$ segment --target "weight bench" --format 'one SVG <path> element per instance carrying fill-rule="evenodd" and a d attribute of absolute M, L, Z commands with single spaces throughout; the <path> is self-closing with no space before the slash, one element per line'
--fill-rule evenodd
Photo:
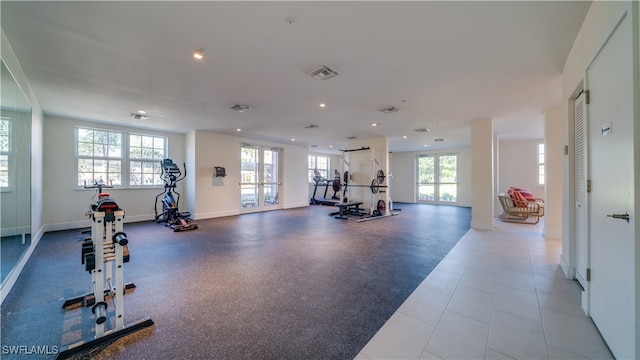
<path fill-rule="evenodd" d="M 346 219 L 348 218 L 344 215 L 351 215 L 349 214 L 357 215 L 361 215 L 360 212 L 360 207 L 358 207 L 364 203 L 362 202 L 349 202 L 345 203 L 338 203 L 333 205 L 339 207 L 339 209 L 338 216 L 335 216 L 336 219 Z M 335 213 L 333 213 L 329 215 L 335 215 Z"/>

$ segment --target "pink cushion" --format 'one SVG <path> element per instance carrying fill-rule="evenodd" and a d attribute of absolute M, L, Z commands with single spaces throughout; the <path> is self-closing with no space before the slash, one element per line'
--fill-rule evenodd
<path fill-rule="evenodd" d="M 535 200 L 535 196 L 530 190 L 523 188 L 512 187 L 509 189 L 515 191 L 513 192 L 518 192 L 526 199 L 531 201 Z"/>
<path fill-rule="evenodd" d="M 512 199 L 514 199 L 514 202 L 517 207 L 527 207 L 528 200 L 524 198 L 524 196 L 518 191 L 514 191 L 511 196 Z"/>

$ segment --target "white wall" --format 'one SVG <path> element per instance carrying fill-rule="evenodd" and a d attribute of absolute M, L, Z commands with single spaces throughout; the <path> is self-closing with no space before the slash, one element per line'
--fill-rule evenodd
<path fill-rule="evenodd" d="M 46 231 L 66 229 L 89 226 L 89 221 L 85 214 L 96 190 L 84 190 L 76 186 L 77 181 L 75 155 L 75 127 L 79 126 L 111 130 L 115 130 L 164 136 L 168 136 L 168 156 L 181 166 L 185 159 L 185 135 L 123 127 L 106 124 L 46 116 L 44 122 L 44 178 L 43 221 L 46 226 Z M 154 219 L 154 205 L 156 195 L 164 191 L 160 188 L 110 189 L 109 192 L 121 208 L 125 210 L 125 222 L 149 220 Z M 182 196 L 179 207 L 185 209 L 189 207 L 187 196 Z M 176 190 L 184 195 L 184 182 L 179 182 Z"/>
<path fill-rule="evenodd" d="M 545 208 L 544 237 L 554 239 L 561 239 L 563 222 L 562 210 L 563 160 L 567 157 L 564 153 L 563 123 L 562 120 L 562 107 L 559 105 L 545 111 L 545 173 L 546 179 L 544 200 L 545 198 Z"/>
<path fill-rule="evenodd" d="M 257 145 L 282 148 L 282 190 L 280 196 L 280 202 L 283 208 L 309 206 L 307 174 L 308 158 L 308 151 L 306 147 L 288 144 L 280 144 L 254 140 L 204 131 L 195 131 L 187 136 L 193 136 L 193 141 L 188 141 L 189 145 L 193 142 L 195 155 L 195 202 L 191 210 L 196 219 L 235 215 L 240 213 L 240 204 L 241 144 L 246 143 Z M 214 166 L 225 167 L 227 176 L 223 178 L 214 178 Z"/>
<path fill-rule="evenodd" d="M 418 155 L 451 154 L 458 154 L 458 206 L 471 206 L 471 187 L 472 183 L 471 174 L 471 151 L 469 147 L 451 149 L 436 151 L 406 152 L 394 152 L 389 155 L 390 171 L 393 177 L 390 181 L 391 186 L 390 193 L 391 197 L 394 202 L 405 202 L 412 203 L 416 202 L 416 159 Z"/>
<path fill-rule="evenodd" d="M 498 173 L 499 192 L 506 193 L 509 187 L 515 187 L 526 188 L 532 191 L 536 197 L 544 198 L 544 185 L 537 185 L 538 175 L 538 171 L 537 152 L 538 144 L 544 143 L 544 139 L 528 139 L 524 140 L 500 141 L 498 159 L 500 166 Z"/>

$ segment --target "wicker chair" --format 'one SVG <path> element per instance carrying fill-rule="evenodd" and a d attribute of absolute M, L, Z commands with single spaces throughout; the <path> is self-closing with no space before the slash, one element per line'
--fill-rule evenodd
<path fill-rule="evenodd" d="M 503 213 L 499 217 L 499 219 L 505 222 L 535 224 L 539 222 L 540 218 L 544 216 L 544 203 L 541 199 L 534 201 L 525 201 L 517 200 L 505 195 L 498 195 L 499 199 L 503 209 Z"/>

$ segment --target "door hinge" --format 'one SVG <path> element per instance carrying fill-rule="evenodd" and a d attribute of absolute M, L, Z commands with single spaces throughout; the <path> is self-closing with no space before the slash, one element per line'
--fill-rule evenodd
<path fill-rule="evenodd" d="M 585 104 L 590 104 L 590 94 L 589 90 L 584 90 L 585 96 Z"/>
<path fill-rule="evenodd" d="M 591 281 L 591 270 L 592 269 L 588 268 L 586 270 L 586 281 Z"/>
<path fill-rule="evenodd" d="M 591 180 L 589 179 L 587 179 L 586 184 L 586 189 L 587 193 L 591 193 Z"/>

